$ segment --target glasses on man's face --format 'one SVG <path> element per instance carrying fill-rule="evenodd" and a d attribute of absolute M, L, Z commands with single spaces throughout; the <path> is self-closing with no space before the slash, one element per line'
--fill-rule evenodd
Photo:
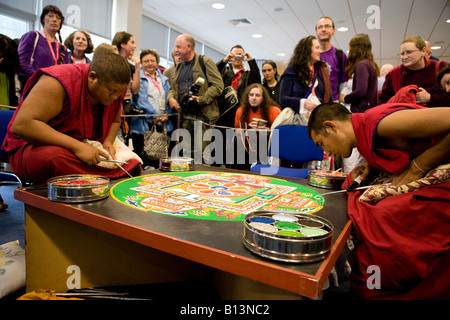
<path fill-rule="evenodd" d="M 415 52 L 419 51 L 421 50 L 408 50 L 410 51 L 406 51 L 399 53 L 399 56 L 403 57 L 405 56 L 409 56 Z"/>
<path fill-rule="evenodd" d="M 316 28 L 319 30 L 324 29 L 328 29 L 332 28 L 332 25 L 327 24 L 325 25 L 321 25 Z"/>

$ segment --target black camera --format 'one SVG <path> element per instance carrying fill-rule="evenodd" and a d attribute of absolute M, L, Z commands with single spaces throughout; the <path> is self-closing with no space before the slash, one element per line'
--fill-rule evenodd
<path fill-rule="evenodd" d="M 132 104 L 130 100 L 124 100 L 123 103 L 123 110 L 125 115 L 137 115 L 144 114 L 145 112 L 145 110 L 138 109 Z"/>
<path fill-rule="evenodd" d="M 181 97 L 181 101 L 182 105 L 184 108 L 186 113 L 195 114 L 199 112 L 199 106 L 198 102 L 191 96 L 198 96 L 198 94 L 205 81 L 202 77 L 199 77 L 195 82 L 190 88 L 189 92 Z"/>

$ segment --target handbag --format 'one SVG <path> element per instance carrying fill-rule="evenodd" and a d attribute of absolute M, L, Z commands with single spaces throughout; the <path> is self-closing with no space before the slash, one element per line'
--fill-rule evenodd
<path fill-rule="evenodd" d="M 143 155 L 147 157 L 148 159 L 153 160 L 159 160 L 162 158 L 168 157 L 168 150 L 170 142 L 170 138 L 167 134 L 166 123 L 163 123 L 163 128 L 162 132 L 158 132 L 155 123 L 152 129 L 144 133 L 144 138 Z"/>
<path fill-rule="evenodd" d="M 226 87 L 225 87 L 221 95 L 218 100 L 219 107 L 220 113 L 220 117 L 221 117 L 236 106 L 238 105 L 239 101 L 237 92 L 232 86 L 228 86 Z"/>

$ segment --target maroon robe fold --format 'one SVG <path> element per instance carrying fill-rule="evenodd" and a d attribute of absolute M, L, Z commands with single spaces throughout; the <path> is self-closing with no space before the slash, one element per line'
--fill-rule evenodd
<path fill-rule="evenodd" d="M 40 69 L 28 81 L 18 107 L 8 127 L 3 146 L 8 153 L 10 165 L 16 174 L 27 181 L 39 184 L 46 182 L 50 177 L 69 174 L 99 174 L 111 178 L 117 178 L 127 176 L 120 168 L 112 170 L 97 166 L 89 166 L 76 157 L 71 151 L 57 146 L 48 145 L 44 146 L 38 146 L 28 143 L 12 133 L 12 124 L 18 111 L 31 89 L 43 74 L 51 76 L 58 80 L 64 88 L 69 99 L 64 105 L 59 115 L 49 121 L 48 125 L 58 131 L 68 135 L 78 140 L 88 139 L 103 142 L 107 136 L 112 124 L 122 109 L 122 98 L 118 99 L 108 106 L 104 106 L 102 119 L 94 118 L 93 111 L 88 99 L 87 85 L 89 64 L 72 64 L 70 65 L 61 65 Z M 140 169 L 138 160 L 131 160 L 123 167 L 128 171 Z M 98 128 L 102 130 L 93 130 Z"/>
<path fill-rule="evenodd" d="M 450 299 L 450 235 L 450 183 L 444 183 L 423 188 L 417 191 L 391 196 L 380 201 L 374 205 L 364 202 L 360 202 L 359 198 L 364 190 L 348 193 L 348 212 L 354 226 L 355 236 L 355 248 L 352 254 L 352 268 L 351 283 L 357 294 L 366 299 Z M 410 152 L 384 149 L 376 149 L 373 145 L 373 136 L 380 119 L 396 110 L 408 108 L 422 108 L 418 106 L 403 104 L 387 104 L 371 109 L 363 114 L 352 114 L 352 120 L 358 142 L 358 149 L 372 167 L 393 173 L 400 172 L 409 166 Z M 378 266 L 380 271 L 380 289 L 370 289 L 366 282 L 372 280 L 372 272 L 368 272 L 368 266 Z M 351 183 L 350 174 L 343 187 Z"/>

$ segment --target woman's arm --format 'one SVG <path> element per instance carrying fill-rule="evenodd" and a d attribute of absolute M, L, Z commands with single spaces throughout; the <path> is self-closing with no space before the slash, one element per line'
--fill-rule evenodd
<path fill-rule="evenodd" d="M 345 103 L 358 103 L 362 99 L 367 96 L 368 92 L 370 74 L 370 70 L 371 66 L 368 60 L 365 60 L 358 63 L 355 69 L 353 77 L 353 81 L 352 92 L 346 95 L 344 99 Z"/>
<path fill-rule="evenodd" d="M 298 82 L 297 78 L 293 76 L 285 76 L 281 78 L 280 89 L 280 96 L 279 94 L 280 103 L 283 107 L 287 107 L 291 108 L 294 112 L 299 113 L 300 109 L 300 98 L 295 96 L 294 97 L 293 89 L 295 85 L 295 82 Z"/>
<path fill-rule="evenodd" d="M 37 36 L 37 32 L 33 31 L 25 34 L 20 40 L 18 48 L 18 52 L 20 64 L 20 70 L 21 68 L 20 74 L 22 75 L 31 76 L 36 70 L 35 66 L 30 64 L 30 60 L 33 53 L 34 46 L 35 40 Z M 36 58 L 36 54 L 35 52 L 34 58 Z M 37 43 L 36 48 L 39 47 Z"/>
<path fill-rule="evenodd" d="M 136 58 L 134 58 L 132 59 L 135 64 L 135 71 L 133 75 L 132 74 L 131 90 L 132 94 L 137 94 L 139 90 L 140 84 L 140 60 Z"/>

